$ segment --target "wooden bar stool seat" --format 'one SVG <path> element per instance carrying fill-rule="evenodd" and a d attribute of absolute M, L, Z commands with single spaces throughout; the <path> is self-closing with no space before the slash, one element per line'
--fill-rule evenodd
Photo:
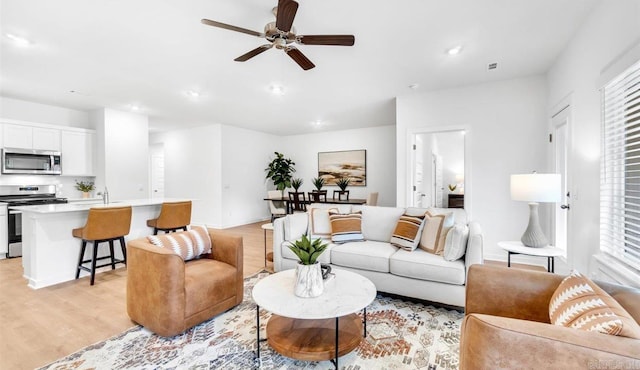
<path fill-rule="evenodd" d="M 110 265 L 114 270 L 116 264 L 121 263 L 126 264 L 126 249 L 124 237 L 129 234 L 132 215 L 132 208 L 129 206 L 125 207 L 90 208 L 85 226 L 81 228 L 73 229 L 71 234 L 75 237 L 82 239 L 81 248 L 77 265 L 75 279 L 78 279 L 81 270 L 89 272 L 91 276 L 90 285 L 94 285 L 95 275 L 96 268 L 104 267 Z M 99 244 L 104 242 L 109 242 L 109 255 L 97 257 Z M 123 257 L 122 259 L 116 259 L 114 252 L 114 240 L 119 240 Z M 93 242 L 93 252 L 90 259 L 84 258 L 87 242 Z M 103 264 L 97 265 L 96 262 L 105 259 L 111 260 Z M 91 263 L 89 267 L 83 265 L 87 263 Z"/>
<path fill-rule="evenodd" d="M 157 235 L 158 231 L 163 231 L 166 233 L 181 230 L 187 231 L 187 226 L 190 224 L 191 218 L 192 201 L 185 201 L 183 202 L 166 202 L 162 204 L 160 214 L 158 218 L 147 220 L 147 226 L 154 228 L 153 234 Z"/>

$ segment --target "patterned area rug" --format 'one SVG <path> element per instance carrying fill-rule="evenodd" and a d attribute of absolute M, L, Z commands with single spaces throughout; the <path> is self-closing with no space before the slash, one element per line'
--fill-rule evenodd
<path fill-rule="evenodd" d="M 169 338 L 160 337 L 139 326 L 102 342 L 92 345 L 42 368 L 48 369 L 256 369 L 255 354 L 256 345 L 255 318 L 255 305 L 251 297 L 251 289 L 259 279 L 268 276 L 266 271 L 245 279 L 245 296 L 242 304 L 177 336 Z M 374 301 L 367 309 L 367 324 L 368 334 L 357 349 L 339 359 L 340 368 L 347 370 L 386 369 L 458 369 L 460 326 L 464 314 L 455 311 L 378 295 Z M 261 369 L 334 369 L 330 361 L 310 362 L 291 359 L 278 354 L 263 341 L 261 345 Z M 261 311 L 261 337 L 265 336 L 264 331 L 269 313 Z"/>

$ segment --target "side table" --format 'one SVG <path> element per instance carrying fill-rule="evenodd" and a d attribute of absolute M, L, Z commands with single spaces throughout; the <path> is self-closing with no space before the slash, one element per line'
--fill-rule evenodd
<path fill-rule="evenodd" d="M 542 257 L 547 257 L 547 271 L 554 273 L 555 256 L 561 256 L 565 253 L 562 249 L 551 246 L 536 248 L 524 246 L 521 241 L 502 241 L 497 243 L 499 247 L 507 251 L 508 255 L 508 267 L 511 267 L 511 255 L 515 254 L 519 254 Z"/>
<path fill-rule="evenodd" d="M 267 250 L 267 230 L 271 230 L 272 231 L 274 230 L 273 223 L 268 223 L 261 225 L 261 227 L 264 231 L 264 266 L 266 269 L 268 257 Z"/>

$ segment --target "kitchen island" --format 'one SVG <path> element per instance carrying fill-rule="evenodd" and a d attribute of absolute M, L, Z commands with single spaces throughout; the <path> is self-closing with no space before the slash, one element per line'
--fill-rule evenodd
<path fill-rule="evenodd" d="M 24 272 L 24 276 L 28 281 L 28 286 L 37 289 L 75 279 L 75 275 L 81 244 L 81 240 L 72 236 L 72 229 L 83 227 L 86 222 L 89 209 L 93 207 L 97 208 L 131 206 L 132 210 L 131 230 L 124 240 L 129 240 L 151 235 L 153 230 L 146 225 L 146 220 L 158 217 L 162 202 L 186 201 L 182 199 L 165 199 L 143 199 L 119 201 L 115 201 L 105 205 L 102 201 L 10 207 L 22 212 L 22 261 Z M 116 258 L 122 258 L 120 248 L 115 248 Z M 103 248 L 107 248 L 106 244 L 99 249 L 99 255 L 105 254 Z M 110 266 L 97 269 L 96 273 L 110 269 Z M 81 277 L 89 275 L 86 271 L 81 271 Z"/>

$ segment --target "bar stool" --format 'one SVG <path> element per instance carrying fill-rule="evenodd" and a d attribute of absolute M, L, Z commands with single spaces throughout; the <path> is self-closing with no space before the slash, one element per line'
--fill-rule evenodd
<path fill-rule="evenodd" d="M 94 285 L 95 273 L 96 268 L 111 265 L 113 271 L 116 263 L 126 263 L 126 249 L 124 240 L 124 236 L 129 234 L 132 214 L 132 207 L 122 207 L 92 208 L 89 211 L 86 223 L 84 227 L 72 230 L 72 236 L 83 239 L 76 271 L 75 279 L 79 279 L 80 269 L 89 272 L 91 276 L 90 285 Z M 99 243 L 109 242 L 109 248 L 110 254 L 102 257 L 97 257 Z M 113 241 L 119 240 L 123 256 L 123 259 L 115 259 Z M 84 259 L 87 242 L 93 242 L 93 252 L 90 259 Z M 110 259 L 110 262 L 99 265 L 95 262 L 104 259 Z M 84 263 L 91 263 L 90 267 L 85 267 Z"/>
<path fill-rule="evenodd" d="M 158 230 L 163 231 L 166 233 L 182 229 L 182 230 L 187 231 L 187 227 L 190 223 L 191 217 L 192 201 L 185 201 L 183 202 L 168 202 L 162 203 L 160 214 L 156 219 L 147 220 L 147 226 L 155 228 L 153 234 L 157 236 Z"/>

